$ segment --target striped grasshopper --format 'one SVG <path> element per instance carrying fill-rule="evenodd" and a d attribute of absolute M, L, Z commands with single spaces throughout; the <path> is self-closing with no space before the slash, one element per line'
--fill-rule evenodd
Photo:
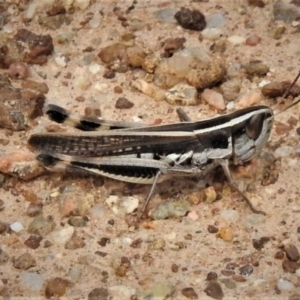
<path fill-rule="evenodd" d="M 222 167 L 229 183 L 247 202 L 254 213 L 266 213 L 255 208 L 247 197 L 237 187 L 234 183 L 228 165 L 241 165 L 259 154 L 269 139 L 274 119 L 272 108 L 263 105 L 250 107 L 228 114 L 196 122 L 191 121 L 181 109 L 177 111 L 182 122 L 163 125 L 147 126 L 136 123 L 115 122 L 83 117 L 75 117 L 65 109 L 55 105 L 49 105 L 46 112 L 50 119 L 56 122 L 71 125 L 85 132 L 76 134 L 62 133 L 53 133 L 35 134 L 30 137 L 28 142 L 31 147 L 38 151 L 37 159 L 50 171 L 80 170 L 122 181 L 141 184 L 151 184 L 152 187 L 138 218 L 144 213 L 154 191 L 156 184 L 175 176 L 204 176 L 218 166 Z M 300 101 L 299 99 L 289 107 L 294 105 Z M 298 76 L 292 85 L 296 82 Z"/>

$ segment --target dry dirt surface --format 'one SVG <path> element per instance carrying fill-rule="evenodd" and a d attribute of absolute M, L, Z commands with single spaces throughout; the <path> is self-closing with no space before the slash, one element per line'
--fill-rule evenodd
<path fill-rule="evenodd" d="M 297 84 L 284 96 L 300 69 L 300 2 L 295 0 L 205 0 L 174 1 L 142 0 L 99 1 L 95 0 L 30 1 L 9 0 L 0 2 L 0 294 L 4 299 L 137 299 L 141 300 L 186 299 L 300 299 L 300 262 L 299 133 L 299 105 L 277 114 L 298 98 L 300 89 Z M 148 207 L 137 226 L 134 221 L 150 190 L 150 186 L 128 183 L 80 172 L 49 172 L 36 158 L 36 151 L 26 143 L 32 134 L 80 132 L 71 126 L 50 121 L 45 112 L 48 104 L 58 105 L 69 111 L 71 115 L 156 125 L 178 122 L 176 109 L 182 107 L 192 120 L 208 119 L 255 105 L 267 105 L 275 112 L 274 124 L 270 138 L 260 155 L 246 164 L 232 168 L 232 175 L 237 185 L 265 215 L 253 213 L 238 193 L 229 186 L 221 168 L 213 171 L 203 178 L 173 178 L 158 185 Z"/>

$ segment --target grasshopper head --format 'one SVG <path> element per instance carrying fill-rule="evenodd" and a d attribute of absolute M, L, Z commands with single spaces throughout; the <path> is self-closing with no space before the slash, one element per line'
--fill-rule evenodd
<path fill-rule="evenodd" d="M 274 119 L 273 111 L 269 107 L 265 106 L 257 106 L 253 107 L 247 111 L 246 109 L 236 120 L 236 124 L 232 128 L 233 156 L 233 164 L 239 164 L 247 161 L 254 157 L 260 153 L 267 142 L 269 138 L 271 131 Z"/>

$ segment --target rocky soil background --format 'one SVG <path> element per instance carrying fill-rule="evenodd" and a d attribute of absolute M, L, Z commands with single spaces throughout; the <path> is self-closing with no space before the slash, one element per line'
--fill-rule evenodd
<path fill-rule="evenodd" d="M 234 179 L 255 205 L 266 212 L 266 216 L 253 214 L 239 196 L 227 184 L 221 170 L 202 180 L 175 179 L 159 185 L 146 213 L 138 226 L 133 225 L 134 215 L 142 206 L 150 187 L 133 185 L 84 174 L 49 173 L 35 159 L 35 154 L 28 149 L 27 140 L 32 133 L 53 132 L 75 132 L 71 128 L 51 122 L 43 113 L 48 104 L 60 105 L 74 114 L 121 121 L 139 122 L 152 125 L 178 121 L 175 110 L 182 106 L 192 120 L 201 120 L 257 104 L 269 105 L 277 114 L 300 94 L 300 88 L 297 84 L 287 93 L 289 86 L 299 71 L 300 1 L 245 0 L 167 1 L 93 1 L 89 0 L 31 1 L 8 0 L 0 3 L 0 264 L 0 295 L 7 299 L 18 297 L 30 298 L 105 299 L 270 299 L 300 300 L 300 239 L 299 160 L 299 105 L 275 116 L 274 130 L 264 153 L 247 165 L 232 169 Z"/>

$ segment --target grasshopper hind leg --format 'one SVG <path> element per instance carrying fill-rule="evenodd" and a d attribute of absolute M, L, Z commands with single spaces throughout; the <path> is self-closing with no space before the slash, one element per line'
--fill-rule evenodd
<path fill-rule="evenodd" d="M 223 169 L 227 179 L 231 187 L 242 196 L 242 197 L 247 203 L 247 204 L 253 212 L 253 213 L 258 214 L 266 215 L 266 213 L 265 212 L 254 207 L 254 206 L 249 198 L 234 184 L 229 168 L 228 164 L 228 160 L 224 159 L 216 159 L 217 162 Z"/>
<path fill-rule="evenodd" d="M 142 217 L 145 212 L 152 197 L 155 189 L 158 182 L 158 180 L 161 175 L 161 170 L 160 172 L 159 170 L 155 176 L 154 180 L 149 193 L 145 202 L 142 208 L 137 217 L 136 222 L 138 223 Z"/>

